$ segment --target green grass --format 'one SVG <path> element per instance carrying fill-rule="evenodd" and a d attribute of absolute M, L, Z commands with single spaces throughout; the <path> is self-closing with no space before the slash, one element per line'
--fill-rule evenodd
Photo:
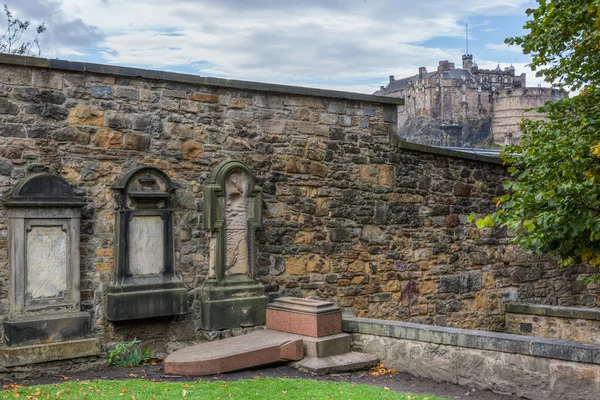
<path fill-rule="evenodd" d="M 443 400 L 432 396 L 421 396 L 397 393 L 383 388 L 347 383 L 327 382 L 299 379 L 258 378 L 231 382 L 215 381 L 200 381 L 184 383 L 154 382 L 143 380 L 129 380 L 64 382 L 59 384 L 17 388 L 1 392 L 0 398 L 13 399 L 17 398 L 24 399 L 127 399 L 131 400 L 162 399 L 270 399 L 281 399 L 332 400 L 336 399 L 379 400 Z"/>

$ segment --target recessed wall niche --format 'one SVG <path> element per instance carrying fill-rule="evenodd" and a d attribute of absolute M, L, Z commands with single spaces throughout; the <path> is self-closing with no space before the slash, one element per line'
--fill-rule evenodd
<path fill-rule="evenodd" d="M 142 166 L 133 169 L 124 174 L 114 187 L 116 204 L 115 222 L 115 276 L 107 297 L 107 319 L 117 321 L 183 314 L 188 313 L 187 298 L 187 291 L 175 274 L 173 245 L 172 196 L 176 187 L 166 173 L 159 169 L 148 166 Z"/>
<path fill-rule="evenodd" d="M 12 366 L 94 355 L 99 352 L 98 340 L 89 338 L 90 330 L 90 314 L 80 311 L 80 259 L 79 252 L 81 207 L 85 205 L 81 197 L 77 196 L 69 183 L 59 176 L 48 174 L 41 174 L 28 177 L 19 183 L 3 201 L 8 213 L 10 281 L 10 316 L 3 324 L 6 347 L 0 347 L 0 358 L 4 366 Z"/>

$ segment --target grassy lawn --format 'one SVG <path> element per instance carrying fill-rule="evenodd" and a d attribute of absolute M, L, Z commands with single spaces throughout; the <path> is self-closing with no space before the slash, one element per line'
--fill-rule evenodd
<path fill-rule="evenodd" d="M 22 387 L 0 392 L 0 397 L 8 399 L 91 399 L 96 398 L 142 400 L 149 399 L 180 399 L 184 398 L 197 399 L 304 399 L 310 400 L 317 399 L 331 400 L 335 399 L 386 400 L 443 400 L 432 396 L 421 396 L 397 393 L 383 388 L 347 383 L 327 382 L 299 379 L 259 378 L 232 382 L 214 381 L 201 381 L 184 383 L 156 382 L 140 380 L 86 381 L 74 382 L 70 381 L 58 384 L 33 387 Z"/>

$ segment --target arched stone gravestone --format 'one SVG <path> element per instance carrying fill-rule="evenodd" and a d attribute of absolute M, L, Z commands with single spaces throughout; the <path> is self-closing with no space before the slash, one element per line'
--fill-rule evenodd
<path fill-rule="evenodd" d="M 87 339 L 90 332 L 90 315 L 80 311 L 80 259 L 79 255 L 81 207 L 85 204 L 75 193 L 67 181 L 58 176 L 50 174 L 40 174 L 28 177 L 19 183 L 3 202 L 8 212 L 10 280 L 10 316 L 4 323 L 4 334 L 7 347 L 0 348 L 0 358 L 4 366 L 12 366 L 94 355 L 99 352 L 98 339 Z"/>
<path fill-rule="evenodd" d="M 262 223 L 262 189 L 255 185 L 250 168 L 244 164 L 234 161 L 225 161 L 218 165 L 211 175 L 209 183 L 204 189 L 204 226 L 211 233 L 210 244 L 210 272 L 202 287 L 202 325 L 205 330 L 217 330 L 243 326 L 263 325 L 265 321 L 266 306 L 269 300 L 264 293 L 264 286 L 256 281 L 255 276 L 256 244 L 255 233 Z"/>
<path fill-rule="evenodd" d="M 117 236 L 115 242 L 115 276 L 107 297 L 107 319 L 117 321 L 183 314 L 188 312 L 187 291 L 175 274 L 173 245 L 172 194 L 176 187 L 166 173 L 159 169 L 148 166 L 142 166 L 133 169 L 124 174 L 114 188 L 117 205 L 115 231 Z"/>

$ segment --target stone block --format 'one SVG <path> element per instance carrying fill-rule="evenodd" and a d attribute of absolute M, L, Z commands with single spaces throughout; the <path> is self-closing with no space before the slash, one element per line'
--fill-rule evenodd
<path fill-rule="evenodd" d="M 320 357 L 318 358 L 340 355 L 351 351 L 351 336 L 345 333 L 338 333 L 340 334 L 331 335 L 317 338 L 313 337 L 302 336 L 303 341 L 304 353 L 305 357 Z"/>
<path fill-rule="evenodd" d="M 301 256 L 299 257 L 290 257 L 285 260 L 285 270 L 288 274 L 293 275 L 305 275 L 308 273 L 307 266 L 307 261 L 305 256 Z"/>
<path fill-rule="evenodd" d="M 313 337 L 320 337 L 342 333 L 342 317 L 341 310 L 330 302 L 307 299 L 300 299 L 294 298 L 282 297 L 277 299 L 267 307 L 267 313 L 266 324 L 268 329 L 286 332 Z"/>
<path fill-rule="evenodd" d="M 136 101 L 140 99 L 140 96 L 139 89 L 133 87 L 121 86 L 115 86 L 113 89 L 113 93 L 114 97 L 119 98 L 123 98 Z"/>
<path fill-rule="evenodd" d="M 458 275 L 448 275 L 444 276 L 441 276 L 439 282 L 439 287 L 438 289 L 440 293 L 458 293 L 460 286 L 460 279 Z"/>
<path fill-rule="evenodd" d="M 377 302 L 381 302 L 390 301 L 392 297 L 392 294 L 388 292 L 384 292 L 380 293 L 376 293 L 371 295 L 369 295 L 369 301 L 370 303 Z"/>
<path fill-rule="evenodd" d="M 476 270 L 475 271 L 471 271 L 459 274 L 459 293 L 467 293 L 481 290 L 482 286 L 482 270 Z"/>
<path fill-rule="evenodd" d="M 295 362 L 291 364 L 292 367 L 304 372 L 319 376 L 322 375 L 344 373 L 355 371 L 367 370 L 378 364 L 379 358 L 374 355 L 356 352 L 350 352 L 344 354 L 320 358 L 316 357 L 307 357 L 300 361 Z"/>
<path fill-rule="evenodd" d="M 2 114 L 17 115 L 19 111 L 19 107 L 16 104 L 12 103 L 5 98 L 0 98 L 0 114 Z"/>
<path fill-rule="evenodd" d="M 0 137 L 11 137 L 26 138 L 26 131 L 24 126 L 20 124 L 3 123 L 5 124 L 0 125 Z"/>
<path fill-rule="evenodd" d="M 361 165 L 359 168 L 359 177 L 361 182 L 365 183 L 369 183 L 373 184 L 377 182 L 378 178 L 378 169 L 376 165 L 370 165 L 372 164 L 368 165 Z"/>
<path fill-rule="evenodd" d="M 364 116 L 373 117 L 375 116 L 375 110 L 373 108 L 369 107 L 368 107 L 363 110 L 363 114 Z"/>
<path fill-rule="evenodd" d="M 91 89 L 91 93 L 92 97 L 103 99 L 112 99 L 113 97 L 113 91 L 112 87 L 108 86 L 92 86 Z"/>
<path fill-rule="evenodd" d="M 32 76 L 32 85 L 36 87 L 53 89 L 62 90 L 63 86 L 63 74 L 59 72 L 54 71 L 34 70 Z"/>
<path fill-rule="evenodd" d="M 461 182 L 456 182 L 453 187 L 453 194 L 456 196 L 464 197 L 468 197 L 471 195 L 472 187 L 471 185 L 465 184 Z"/>
<path fill-rule="evenodd" d="M 548 307 L 541 305 L 528 304 L 512 303 L 505 303 L 504 308 L 505 312 L 510 313 L 522 314 L 541 315 L 546 315 Z"/>
<path fill-rule="evenodd" d="M 70 110 L 67 121 L 70 125 L 80 125 L 103 126 L 104 124 L 104 112 L 93 106 L 80 105 Z"/>
<path fill-rule="evenodd" d="M 184 90 L 174 90 L 164 89 L 162 92 L 162 96 L 166 97 L 170 97 L 183 99 L 187 99 L 187 92 Z"/>
<path fill-rule="evenodd" d="M 188 95 L 188 99 L 191 100 L 202 102 L 211 103 L 217 103 L 219 102 L 219 98 L 218 96 L 214 94 L 204 93 L 189 93 Z"/>
<path fill-rule="evenodd" d="M 20 68 L 12 66 L 2 67 L 0 70 L 0 82 L 6 84 L 24 86 L 30 86 L 32 82 L 32 70 L 28 68 Z"/>
<path fill-rule="evenodd" d="M 146 151 L 150 149 L 151 143 L 151 137 L 147 135 L 128 133 L 125 137 L 125 150 L 142 151 Z"/>
<path fill-rule="evenodd" d="M 164 316 L 186 314 L 188 311 L 187 294 L 187 290 L 182 288 L 177 288 L 173 289 L 163 289 L 127 292 L 118 292 L 108 293 L 107 298 L 107 319 L 111 321 L 117 321 L 148 318 Z"/>
<path fill-rule="evenodd" d="M 229 329 L 233 327 L 239 327 L 260 326 L 265 324 L 266 318 L 265 310 L 269 301 L 269 297 L 262 295 L 233 298 L 211 299 L 204 298 L 202 302 L 202 328 L 206 330 L 214 330 Z M 265 288 L 260 284 L 255 284 L 263 294 Z"/>
<path fill-rule="evenodd" d="M 8 347 L 0 348 L 0 364 L 4 367 L 11 367 L 48 362 L 52 361 L 72 359 L 92 356 L 96 356 L 100 354 L 100 348 L 98 339 L 92 338 L 63 342 L 38 344 L 26 346 Z"/>
<path fill-rule="evenodd" d="M 463 347 L 475 348 L 485 350 L 499 351 L 499 352 L 523 354 L 529 354 L 530 344 L 528 340 L 524 340 L 520 337 L 508 334 L 502 334 L 491 332 L 469 332 L 469 334 L 458 335 L 458 340 L 457 345 Z"/>
<path fill-rule="evenodd" d="M 330 230 L 330 240 L 333 242 L 350 242 L 352 238 L 352 234 L 351 231 L 345 228 L 334 228 Z"/>
<path fill-rule="evenodd" d="M 88 336 L 90 332 L 90 317 L 88 313 L 80 312 L 74 312 L 72 313 L 66 313 L 50 315 L 39 315 L 27 317 L 12 318 L 4 322 L 4 333 L 7 346 L 18 346 L 42 343 L 51 343 L 84 338 Z"/>
<path fill-rule="evenodd" d="M 74 126 L 70 126 L 54 132 L 52 135 L 55 141 L 59 142 L 63 142 L 63 141 L 86 145 L 90 143 L 90 133 L 85 130 Z"/>
<path fill-rule="evenodd" d="M 191 140 L 183 143 L 182 152 L 184 159 L 189 160 L 198 160 L 203 158 L 203 152 L 202 145 L 199 143 Z"/>
<path fill-rule="evenodd" d="M 109 149 L 118 149 L 122 148 L 123 144 L 123 133 L 118 131 L 107 128 L 100 128 L 98 132 L 94 137 L 92 141 L 96 146 Z"/>
<path fill-rule="evenodd" d="M 377 183 L 380 185 L 395 186 L 395 169 L 393 165 L 380 165 L 378 168 L 378 172 Z"/>
<path fill-rule="evenodd" d="M 536 338 L 531 341 L 530 354 L 534 356 L 579 362 L 590 363 L 592 362 L 592 352 L 597 350 L 599 348 L 595 345 L 549 339 Z"/>
<path fill-rule="evenodd" d="M 327 112 L 334 114 L 344 114 L 346 111 L 346 104 L 345 102 L 337 101 L 332 101 L 328 104 L 327 108 Z"/>

